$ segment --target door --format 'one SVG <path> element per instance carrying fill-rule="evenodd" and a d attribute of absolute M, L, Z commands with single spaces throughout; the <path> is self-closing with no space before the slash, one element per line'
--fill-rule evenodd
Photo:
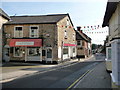
<path fill-rule="evenodd" d="M 46 53 L 46 61 L 52 61 L 52 49 L 51 48 L 47 48 Z"/>
<path fill-rule="evenodd" d="M 28 48 L 27 51 L 28 49 L 27 60 L 28 61 L 42 61 L 41 56 L 41 49 L 39 48 Z"/>

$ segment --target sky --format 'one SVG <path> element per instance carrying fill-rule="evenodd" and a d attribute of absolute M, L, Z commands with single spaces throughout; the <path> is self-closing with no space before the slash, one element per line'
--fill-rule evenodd
<path fill-rule="evenodd" d="M 8 15 L 12 16 L 17 15 L 15 16 L 26 15 L 38 15 L 55 14 L 64 14 L 69 13 L 71 19 L 73 23 L 75 30 L 77 26 L 82 26 L 80 27 L 89 26 L 95 26 L 102 25 L 105 12 L 106 8 L 107 0 L 2 0 L 2 3 L 0 3 L 0 6 Z M 81 28 L 85 34 L 92 38 L 92 43 L 98 44 L 102 44 L 105 42 L 103 42 L 108 34 L 108 29 L 107 27 L 105 28 L 101 28 L 93 30 L 86 28 Z"/>

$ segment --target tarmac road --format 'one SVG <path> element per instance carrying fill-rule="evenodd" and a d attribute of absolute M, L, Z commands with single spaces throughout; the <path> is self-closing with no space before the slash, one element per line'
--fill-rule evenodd
<path fill-rule="evenodd" d="M 20 78 L 15 79 L 15 80 L 3 83 L 2 82 L 2 86 L 3 90 L 5 88 L 63 88 L 67 89 L 68 87 L 72 86 L 72 84 L 76 82 L 77 79 L 78 81 L 78 78 L 82 77 L 84 74 L 88 72 L 88 70 L 91 70 L 99 64 L 104 61 L 104 55 L 100 54 L 96 54 L 95 57 L 91 58 L 90 59 L 90 60 L 83 62 L 78 62 L 74 64 L 69 65 L 64 67 L 60 66 L 60 68 L 58 68 L 51 70 L 46 71 L 48 72 L 42 72 L 44 73 L 39 72 L 34 74 L 23 76 Z M 30 69 L 34 70 L 36 68 L 27 68 L 24 70 L 32 70 Z"/>
<path fill-rule="evenodd" d="M 98 62 L 94 61 L 92 62 L 83 62 L 77 63 L 73 65 L 66 67 L 51 71 L 50 71 L 43 73 L 39 73 L 32 75 L 26 76 L 25 78 L 25 76 L 15 80 L 1 84 L 3 85 L 2 88 L 67 88 L 75 81 L 86 72 L 91 69 L 95 67 L 98 64 L 102 62 Z"/>

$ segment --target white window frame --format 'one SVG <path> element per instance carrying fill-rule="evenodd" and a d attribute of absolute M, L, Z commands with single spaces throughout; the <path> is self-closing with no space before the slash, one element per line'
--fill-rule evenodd
<path fill-rule="evenodd" d="M 67 30 L 64 30 L 64 38 L 67 39 Z"/>
<path fill-rule="evenodd" d="M 17 38 L 22 38 L 23 36 L 23 26 L 14 26 L 14 37 Z M 22 37 L 15 37 L 16 27 L 22 27 Z"/>
<path fill-rule="evenodd" d="M 32 38 L 38 38 L 39 36 L 39 25 L 31 25 L 29 28 L 29 37 Z M 37 32 L 37 37 L 31 37 L 31 27 L 38 27 Z"/>
<path fill-rule="evenodd" d="M 82 46 L 82 40 L 78 40 L 80 41 L 80 45 L 78 45 L 78 41 L 77 40 L 77 45 L 80 46 Z"/>
<path fill-rule="evenodd" d="M 22 53 L 20 56 L 16 56 L 15 53 L 15 49 L 16 47 L 14 47 L 14 57 L 22 57 L 23 55 Z M 17 47 L 19 48 L 20 48 L 22 47 Z"/>
<path fill-rule="evenodd" d="M 71 25 L 70 24 L 69 19 L 67 19 L 67 26 Z"/>

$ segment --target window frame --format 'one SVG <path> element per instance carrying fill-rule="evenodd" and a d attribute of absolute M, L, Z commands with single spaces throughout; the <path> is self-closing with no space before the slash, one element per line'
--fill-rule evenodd
<path fill-rule="evenodd" d="M 23 26 L 14 26 L 14 37 L 17 38 L 23 38 Z M 22 31 L 22 37 L 16 37 L 15 32 L 16 34 L 16 27 L 22 27 L 21 33 Z M 20 34 L 20 31 L 19 32 Z"/>
<path fill-rule="evenodd" d="M 64 38 L 67 39 L 67 30 L 64 30 Z"/>
<path fill-rule="evenodd" d="M 39 36 L 39 30 L 39 25 L 31 25 L 29 28 L 29 37 L 32 38 L 38 38 Z M 32 36 L 31 33 L 32 30 L 31 27 L 37 27 L 38 29 L 36 29 L 37 31 L 37 35 L 36 36 L 34 35 L 36 37 L 30 37 Z M 35 33 L 34 32 L 34 34 L 35 34 Z"/>
<path fill-rule="evenodd" d="M 14 47 L 13 53 L 14 51 L 14 57 L 23 57 L 23 52 L 20 56 L 16 56 L 15 54 L 16 52 L 15 48 L 23 49 L 20 47 Z M 22 51 L 23 51 L 23 50 L 22 49 Z"/>

